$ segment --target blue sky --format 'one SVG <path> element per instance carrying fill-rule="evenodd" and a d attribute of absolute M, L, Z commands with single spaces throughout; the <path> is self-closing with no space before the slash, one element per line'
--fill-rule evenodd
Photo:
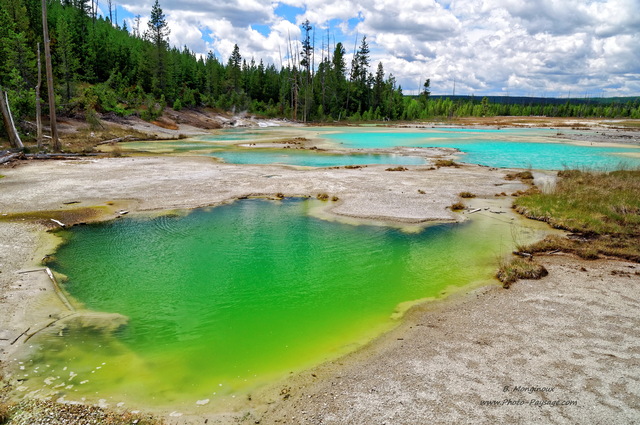
<path fill-rule="evenodd" d="M 374 0 L 362 1 L 340 0 L 161 0 L 160 4 L 169 22 L 171 44 L 185 46 L 202 55 L 212 51 L 225 62 L 237 42 L 243 58 L 279 65 L 281 58 L 285 62 L 289 38 L 295 46 L 301 38 L 300 24 L 307 18 L 315 30 L 317 64 L 328 34 L 331 46 L 342 41 L 348 53 L 352 54 L 354 43 L 366 35 L 371 51 L 371 73 L 381 61 L 386 73 L 392 73 L 407 93 L 416 92 L 426 78 L 430 78 L 433 94 L 452 94 L 455 80 L 455 93 L 474 95 L 516 95 L 566 97 L 632 96 L 640 94 L 640 0 L 403 0 Z M 141 15 L 140 29 L 144 31 L 153 0 L 123 0 L 118 6 L 118 21 L 126 20 L 130 30 L 134 25 L 134 16 Z"/>

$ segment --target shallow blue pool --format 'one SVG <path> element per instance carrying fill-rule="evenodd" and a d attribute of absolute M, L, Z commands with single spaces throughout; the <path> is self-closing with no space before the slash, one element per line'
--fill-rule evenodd
<path fill-rule="evenodd" d="M 272 150 L 259 150 L 222 150 L 211 153 L 211 155 L 221 159 L 225 162 L 237 164 L 281 164 L 301 166 L 320 167 L 326 167 L 356 165 L 378 164 L 401 165 L 422 165 L 426 164 L 425 159 L 418 157 L 384 154 L 330 154 L 304 150 L 290 150 L 286 149 Z"/>
<path fill-rule="evenodd" d="M 583 146 L 549 138 L 556 134 L 558 130 L 532 129 L 464 129 L 379 132 L 349 130 L 329 133 L 323 136 L 329 141 L 344 148 L 386 148 L 402 146 L 415 147 L 443 147 L 456 148 L 465 153 L 460 156 L 460 161 L 495 167 L 509 167 L 543 169 L 587 168 L 606 170 L 621 167 L 640 167 L 640 158 L 626 155 L 633 152 L 640 154 L 639 146 L 619 147 Z"/>
<path fill-rule="evenodd" d="M 405 128 L 337 127 L 310 127 L 302 128 L 272 127 L 257 129 L 230 129 L 189 140 L 126 143 L 127 147 L 137 150 L 166 153 L 214 156 L 228 163 L 245 164 L 282 164 L 302 166 L 323 167 L 375 164 L 402 165 L 421 165 L 427 163 L 423 158 L 416 156 L 407 156 L 364 150 L 387 149 L 403 146 L 410 147 L 442 147 L 459 149 L 459 161 L 494 167 L 507 167 L 558 170 L 569 168 L 586 168 L 600 170 L 608 170 L 622 167 L 631 168 L 640 167 L 640 146 L 606 147 L 599 145 L 577 145 L 556 137 L 560 133 L 567 133 L 572 130 L 538 129 L 489 129 L 427 128 L 423 129 Z M 302 136 L 321 147 L 331 149 L 332 153 L 313 150 L 285 149 L 258 147 L 249 147 L 248 144 L 270 142 Z M 352 149 L 364 149 L 360 152 L 353 152 Z"/>

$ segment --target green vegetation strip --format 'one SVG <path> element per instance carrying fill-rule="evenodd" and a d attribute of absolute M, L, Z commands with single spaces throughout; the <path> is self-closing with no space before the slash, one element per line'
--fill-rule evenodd
<path fill-rule="evenodd" d="M 640 245 L 637 241 L 640 236 L 640 170 L 619 170 L 606 173 L 572 170 L 558 172 L 559 181 L 553 193 L 535 193 L 520 197 L 514 203 L 515 210 L 528 217 L 547 222 L 554 227 L 572 232 L 568 237 L 550 236 L 534 244 L 518 247 L 520 253 L 530 254 L 555 251 L 561 251 L 575 254 L 584 259 L 596 259 L 602 256 L 616 257 L 640 263 Z M 518 279 L 530 277 L 529 273 L 532 261 L 519 259 L 500 266 L 497 276 L 506 286 Z"/>
<path fill-rule="evenodd" d="M 550 194 L 537 194 L 519 198 L 515 203 L 516 209 L 528 217 L 549 222 L 552 226 L 578 233 L 595 236 L 612 235 L 619 237 L 637 236 L 640 228 L 640 170 L 628 171 L 615 171 L 607 173 L 599 173 L 571 170 L 558 173 L 560 180 L 555 191 Z"/>

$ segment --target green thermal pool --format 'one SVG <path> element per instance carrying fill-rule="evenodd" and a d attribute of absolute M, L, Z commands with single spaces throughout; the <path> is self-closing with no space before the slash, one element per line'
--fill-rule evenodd
<path fill-rule="evenodd" d="M 102 400 L 111 405 L 126 401 L 126 405 L 189 409 L 211 408 L 219 401 L 247 393 L 261 385 L 352 350 L 394 325 L 393 315 L 403 304 L 452 292 L 461 287 L 490 280 L 500 257 L 511 250 L 514 243 L 540 237 L 542 230 L 521 227 L 505 215 L 479 213 L 463 224 L 439 224 L 411 233 L 385 226 L 343 224 L 320 219 L 309 213 L 323 204 L 316 200 L 288 200 L 281 201 L 245 200 L 211 209 L 198 209 L 184 215 L 124 219 L 95 225 L 77 226 L 62 233 L 66 243 L 58 249 L 53 269 L 69 277 L 63 286 L 76 302 L 91 310 L 127 315 L 130 323 L 111 335 L 93 328 L 41 334 L 30 357 L 20 365 L 16 378 L 23 379 L 24 391 L 54 392 L 68 400 Z"/>

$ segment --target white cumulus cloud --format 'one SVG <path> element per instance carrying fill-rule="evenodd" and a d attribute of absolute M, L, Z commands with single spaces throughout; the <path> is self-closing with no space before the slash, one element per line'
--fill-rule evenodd
<path fill-rule="evenodd" d="M 417 90 L 426 77 L 431 79 L 433 93 L 441 94 L 452 93 L 455 80 L 456 94 L 495 94 L 564 96 L 570 92 L 574 94 L 637 95 L 640 83 L 640 0 L 403 0 L 278 0 L 165 0 L 160 2 L 171 28 L 171 43 L 181 47 L 185 45 L 200 55 L 212 49 L 225 61 L 237 43 L 243 58 L 277 64 L 286 59 L 289 46 L 298 46 L 301 35 L 299 26 L 306 18 L 312 23 L 319 58 L 328 36 L 332 45 L 342 40 L 348 53 L 366 35 L 371 51 L 371 72 L 381 60 L 387 75 L 392 72 L 406 92 Z M 149 16 L 152 1 L 126 0 L 122 6 L 135 15 Z M 279 6 L 292 6 L 301 12 L 294 16 L 278 16 Z"/>

